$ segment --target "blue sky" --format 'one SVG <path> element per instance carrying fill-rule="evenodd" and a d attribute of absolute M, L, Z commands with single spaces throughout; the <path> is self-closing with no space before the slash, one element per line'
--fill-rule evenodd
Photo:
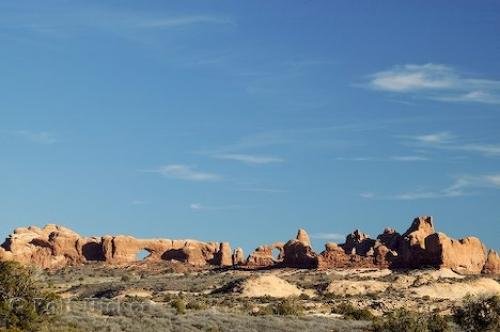
<path fill-rule="evenodd" d="M 455 237 L 477 235 L 490 247 L 498 248 L 500 212 L 500 10 L 499 2 L 441 1 L 431 3 L 390 1 L 355 3 L 348 1 L 220 1 L 216 2 L 114 1 L 14 1 L 0 3 L 0 233 L 6 235 L 17 226 L 52 222 L 64 224 L 87 236 L 118 232 L 143 237 L 195 238 L 203 240 L 227 240 L 248 250 L 260 244 L 293 238 L 298 227 L 305 227 L 312 236 L 317 250 L 327 241 L 337 241 L 357 227 L 375 237 L 386 225 L 404 231 L 415 215 L 434 215 L 437 229 Z"/>

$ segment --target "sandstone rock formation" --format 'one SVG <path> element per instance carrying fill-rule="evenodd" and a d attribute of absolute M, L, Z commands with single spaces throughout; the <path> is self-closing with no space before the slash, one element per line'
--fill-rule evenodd
<path fill-rule="evenodd" d="M 220 245 L 218 253 L 216 255 L 216 259 L 215 263 L 220 266 L 232 266 L 233 264 L 232 254 L 230 245 L 228 242 L 224 242 L 220 244 Z"/>
<path fill-rule="evenodd" d="M 288 241 L 283 247 L 283 265 L 287 267 L 308 268 L 313 268 L 317 267 L 318 262 L 316 253 L 312 249 L 309 237 L 306 231 L 302 229 L 299 229 L 296 239 Z"/>
<path fill-rule="evenodd" d="M 235 249 L 232 256 L 232 262 L 234 266 L 246 265 L 246 262 L 244 255 L 244 252 L 242 248 L 239 247 Z"/>
<path fill-rule="evenodd" d="M 305 246 L 311 246 L 311 242 L 308 233 L 303 229 L 299 229 L 296 238 L 296 240 L 300 242 Z"/>
<path fill-rule="evenodd" d="M 371 239 L 367 234 L 363 233 L 359 230 L 355 230 L 355 231 L 348 235 L 345 242 L 342 246 L 345 252 L 351 254 L 356 254 L 364 256 L 372 249 L 375 243 L 375 240 Z"/>
<path fill-rule="evenodd" d="M 250 267 L 269 267 L 273 266 L 278 263 L 282 262 L 283 258 L 283 243 L 278 242 L 271 245 L 263 245 L 258 247 L 251 253 L 247 259 L 246 265 Z M 273 255 L 273 250 L 275 249 L 279 251 L 279 255 L 275 258 Z"/>
<path fill-rule="evenodd" d="M 500 257 L 497 252 L 493 250 L 489 250 L 485 264 L 483 267 L 482 273 L 489 274 L 500 274 Z"/>
<path fill-rule="evenodd" d="M 367 235 L 357 230 L 348 235 L 344 244 L 327 244 L 324 251 L 318 256 L 318 268 L 364 267 L 417 268 L 425 267 L 448 268 L 461 273 L 490 273 L 499 274 L 498 257 L 494 251 L 486 255 L 485 247 L 478 238 L 472 237 L 457 240 L 449 238 L 444 234 L 435 232 L 432 218 L 427 215 L 414 219 L 408 230 L 401 235 L 392 229 L 388 228 L 374 240 L 370 239 Z"/>
<path fill-rule="evenodd" d="M 112 264 L 128 264 L 138 261 L 137 254 L 144 249 L 149 253 L 145 260 L 177 260 L 188 264 L 200 266 L 217 263 L 215 258 L 220 257 L 220 264 L 232 264 L 230 247 L 226 244 L 220 244 L 216 242 L 207 243 L 193 240 L 150 239 L 146 240 L 121 235 L 115 236 L 91 237 L 83 237 L 68 229 L 60 226 L 50 224 L 41 229 L 35 226 L 31 226 L 27 228 L 19 228 L 9 235 L 1 247 L 0 254 L 0 260 L 14 260 L 24 264 L 30 264 L 46 268 L 54 268 L 94 261 L 100 261 Z"/>
<path fill-rule="evenodd" d="M 89 262 L 104 262 L 108 264 L 130 264 L 138 261 L 138 253 L 145 250 L 148 254 L 145 260 L 152 262 L 163 260 L 172 260 L 195 266 L 213 265 L 218 266 L 243 266 L 250 268 L 290 267 L 295 268 L 358 268 L 362 267 L 377 268 L 419 268 L 424 267 L 447 268 L 460 273 L 481 273 L 500 274 L 500 259 L 496 251 L 488 251 L 478 238 L 472 237 L 456 240 L 435 231 L 432 217 L 423 216 L 414 219 L 407 231 L 401 234 L 390 228 L 386 228 L 375 240 L 359 230 L 354 231 L 346 237 L 345 244 L 327 243 L 324 251 L 317 255 L 312 248 L 310 238 L 304 229 L 299 230 L 295 239 L 290 240 L 284 244 L 280 242 L 260 246 L 245 259 L 242 248 L 238 248 L 232 253 L 229 242 L 203 242 L 194 240 L 140 239 L 125 235 L 94 237 L 83 237 L 67 228 L 56 225 L 48 225 L 43 228 L 32 226 L 25 228 L 17 228 L 0 247 L 0 261 L 13 260 L 46 268 L 55 268 Z"/>
<path fill-rule="evenodd" d="M 444 233 L 434 233 L 425 238 L 425 246 L 424 257 L 420 260 L 423 264 L 427 263 L 429 265 L 439 267 L 447 267 L 452 269 L 457 272 L 466 273 L 480 273 L 486 261 L 486 249 L 479 239 L 474 237 L 469 237 L 457 240 L 449 238 Z"/>

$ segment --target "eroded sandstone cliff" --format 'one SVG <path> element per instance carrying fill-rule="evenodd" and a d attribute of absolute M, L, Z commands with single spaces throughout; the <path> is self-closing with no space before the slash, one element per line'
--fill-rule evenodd
<path fill-rule="evenodd" d="M 427 216 L 415 218 L 410 227 L 402 235 L 389 227 L 374 239 L 357 229 L 347 236 L 343 244 L 327 243 L 323 252 L 317 254 L 313 249 L 307 232 L 301 228 L 298 232 L 296 238 L 285 243 L 277 242 L 271 245 L 261 245 L 246 258 L 241 247 L 232 251 L 229 242 L 203 242 L 194 240 L 140 239 L 125 235 L 93 237 L 84 237 L 65 227 L 50 224 L 42 228 L 34 226 L 14 230 L 0 247 L 0 261 L 11 260 L 44 268 L 55 268 L 92 262 L 102 262 L 113 265 L 131 264 L 139 260 L 138 254 L 143 251 L 149 253 L 145 259 L 149 262 L 165 260 L 172 260 L 195 266 L 211 265 L 225 267 L 236 266 L 250 268 L 290 267 L 295 268 L 318 269 L 363 267 L 378 268 L 400 268 L 445 267 L 461 273 L 479 273 L 500 274 L 500 260 L 498 254 L 492 250 L 488 251 L 478 238 L 472 237 L 457 240 L 435 231 L 433 219 Z"/>

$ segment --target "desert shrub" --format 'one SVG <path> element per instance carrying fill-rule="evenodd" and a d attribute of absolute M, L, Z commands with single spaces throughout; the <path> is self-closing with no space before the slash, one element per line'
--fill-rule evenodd
<path fill-rule="evenodd" d="M 56 295 L 40 291 L 38 286 L 32 276 L 32 271 L 14 262 L 0 262 L 0 328 L 10 329 L 12 331 L 17 329 L 22 330 L 35 330 L 43 324 L 51 320 L 54 316 L 50 309 L 52 304 L 59 298 Z"/>
<path fill-rule="evenodd" d="M 246 309 L 249 310 L 251 316 L 264 316 L 271 315 L 275 314 L 275 309 L 273 305 L 269 304 L 268 305 L 256 306 L 250 306 L 250 307 Z"/>
<path fill-rule="evenodd" d="M 294 299 L 286 299 L 276 304 L 273 309 L 274 313 L 281 316 L 297 316 L 302 314 L 304 310 L 303 306 L 297 301 Z"/>
<path fill-rule="evenodd" d="M 121 276 L 121 281 L 124 282 L 129 282 L 131 279 L 130 275 L 126 274 L 125 274 Z"/>
<path fill-rule="evenodd" d="M 186 302 L 182 299 L 179 298 L 179 299 L 174 300 L 171 305 L 175 309 L 177 314 L 180 315 L 187 313 L 186 312 Z"/>
<path fill-rule="evenodd" d="M 196 310 L 202 310 L 206 308 L 206 304 L 204 302 L 196 300 L 192 300 L 188 302 L 186 306 L 187 309 Z"/>
<path fill-rule="evenodd" d="M 377 332 L 398 332 L 402 331 L 409 332 L 444 332 L 451 331 L 447 321 L 442 317 L 436 313 L 431 315 L 426 316 L 421 314 L 409 311 L 403 308 L 399 308 L 381 318 L 375 318 L 373 321 L 373 329 Z"/>
<path fill-rule="evenodd" d="M 500 331 L 500 296 L 498 296 L 471 298 L 473 297 L 467 297 L 465 298 L 461 307 L 457 307 L 453 309 L 453 314 L 455 322 L 459 325 L 466 331 L 470 332 L 481 331 Z"/>
<path fill-rule="evenodd" d="M 370 310 L 366 308 L 362 308 L 362 309 L 354 307 L 352 304 L 348 303 L 342 303 L 332 308 L 332 313 L 335 313 L 343 315 L 345 319 L 360 320 L 369 320 L 367 321 L 373 320 L 374 316 Z"/>
<path fill-rule="evenodd" d="M 432 315 L 427 318 L 427 328 L 429 332 L 442 332 L 451 331 L 448 320 L 444 317 L 436 313 L 433 313 Z"/>

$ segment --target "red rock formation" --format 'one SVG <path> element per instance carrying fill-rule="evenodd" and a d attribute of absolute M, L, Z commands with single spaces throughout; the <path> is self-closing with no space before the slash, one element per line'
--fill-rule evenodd
<path fill-rule="evenodd" d="M 203 242 L 193 240 L 139 239 L 124 235 L 96 237 L 83 237 L 68 229 L 57 225 L 48 225 L 41 229 L 34 226 L 16 229 L 0 247 L 0 261 L 12 260 L 45 268 L 57 268 L 69 265 L 100 261 L 109 264 L 130 264 L 138 260 L 137 254 L 144 249 L 150 254 L 144 259 L 148 261 L 173 260 L 196 266 L 214 265 L 223 266 L 274 267 L 317 268 L 355 268 L 362 267 L 417 268 L 432 266 L 437 268 L 446 267 L 462 273 L 500 273 L 500 259 L 497 253 L 493 251 L 486 253 L 486 249 L 479 239 L 472 237 L 456 240 L 435 232 L 432 217 L 423 216 L 415 219 L 407 231 L 401 235 L 392 229 L 387 229 L 374 240 L 358 230 L 348 235 L 344 244 L 327 243 L 323 252 L 318 255 L 313 251 L 307 231 L 299 229 L 296 238 L 284 244 L 280 242 L 271 245 L 259 246 L 245 261 L 242 248 L 238 248 L 232 254 L 229 243 Z M 272 250 L 279 250 L 276 258 Z"/>
<path fill-rule="evenodd" d="M 425 239 L 430 235 L 435 233 L 432 217 L 426 216 L 422 216 L 414 219 L 410 227 L 398 240 L 396 246 L 396 250 L 398 254 L 397 258 L 392 263 L 393 267 L 410 268 L 418 267 L 428 263 L 428 259 L 426 259 L 425 248 Z"/>
<path fill-rule="evenodd" d="M 244 255 L 244 252 L 242 248 L 239 247 L 235 249 L 232 255 L 232 262 L 234 266 L 246 265 L 246 262 Z"/>
<path fill-rule="evenodd" d="M 94 261 L 103 261 L 110 264 L 128 264 L 138 261 L 138 252 L 145 250 L 149 252 L 148 260 L 177 260 L 188 264 L 201 266 L 216 263 L 215 256 L 220 257 L 220 265 L 232 265 L 231 250 L 228 243 L 221 244 L 214 242 L 207 243 L 193 240 L 178 240 L 158 239 L 144 240 L 122 235 L 85 238 L 66 228 L 55 225 L 48 225 L 41 229 L 33 226 L 26 228 L 18 228 L 10 235 L 2 245 L 0 251 L 0 260 L 14 260 L 24 264 L 30 264 L 46 268 L 54 268 Z"/>
<path fill-rule="evenodd" d="M 483 268 L 482 273 L 500 275 L 500 258 L 497 252 L 493 250 L 489 250 L 486 261 Z"/>
<path fill-rule="evenodd" d="M 228 242 L 224 242 L 220 244 L 220 247 L 218 252 L 216 255 L 216 262 L 215 260 L 216 265 L 223 266 L 232 266 L 233 264 L 232 254 L 230 245 Z"/>
<path fill-rule="evenodd" d="M 299 229 L 296 238 L 296 240 L 300 242 L 304 245 L 307 246 L 311 246 L 311 242 L 308 233 L 303 229 Z"/>
<path fill-rule="evenodd" d="M 426 264 L 441 268 L 446 267 L 461 273 L 481 273 L 486 262 L 486 249 L 479 239 L 474 237 L 469 237 L 458 240 L 452 239 L 441 233 L 434 233 L 425 238 L 425 246 L 424 255 L 420 261 L 424 264 Z"/>
<path fill-rule="evenodd" d="M 385 246 L 389 249 L 394 250 L 397 248 L 398 244 L 401 239 L 401 235 L 392 228 L 385 228 L 382 234 L 378 235 L 377 239 L 381 244 Z"/>
<path fill-rule="evenodd" d="M 284 245 L 280 242 L 278 242 L 271 245 L 263 245 L 258 247 L 251 253 L 247 259 L 246 265 L 249 267 L 271 267 L 278 263 L 281 263 L 283 259 L 283 249 Z M 280 252 L 276 259 L 273 255 L 273 250 L 276 249 Z"/>
<path fill-rule="evenodd" d="M 347 254 L 355 254 L 363 256 L 366 256 L 368 252 L 372 249 L 375 243 L 375 240 L 371 239 L 368 235 L 358 230 L 356 230 L 349 234 L 346 238 L 346 242 L 341 246 Z"/>
<path fill-rule="evenodd" d="M 318 264 L 317 255 L 313 250 L 310 243 L 309 237 L 306 231 L 302 229 L 299 229 L 296 239 L 288 241 L 283 248 L 283 266 L 287 267 L 304 268 L 316 268 Z"/>

